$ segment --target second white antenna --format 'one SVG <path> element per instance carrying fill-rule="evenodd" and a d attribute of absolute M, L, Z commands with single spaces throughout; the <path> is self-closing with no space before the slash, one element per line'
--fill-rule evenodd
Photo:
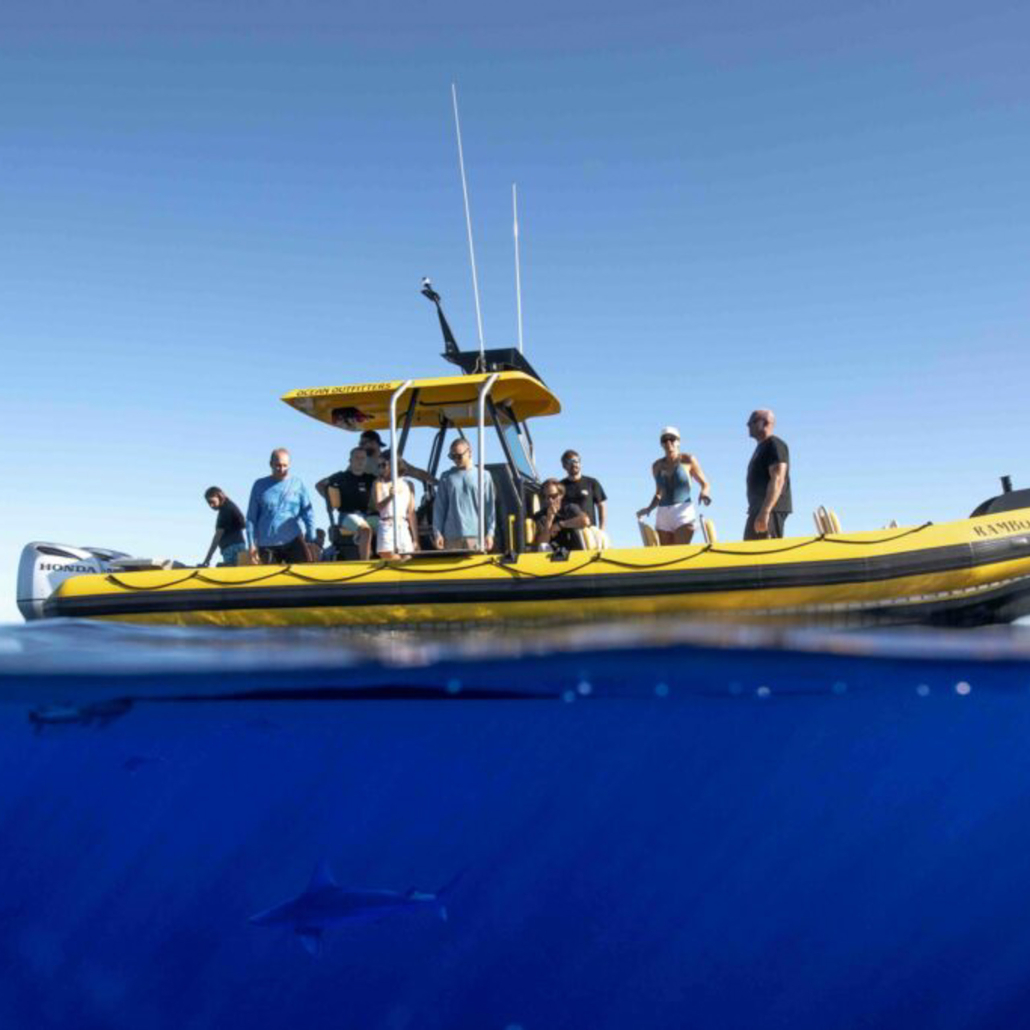
<path fill-rule="evenodd" d="M 463 155 L 456 87 L 452 82 L 452 95 L 461 175 L 466 219 L 475 302 L 481 360 L 484 355 L 484 337 L 479 294 L 468 193 Z"/>
<path fill-rule="evenodd" d="M 520 269 L 519 232 L 517 205 L 517 193 L 516 184 L 512 183 L 512 188 L 514 231 L 515 264 L 518 336 L 518 346 L 519 354 L 523 353 L 523 332 Z"/>

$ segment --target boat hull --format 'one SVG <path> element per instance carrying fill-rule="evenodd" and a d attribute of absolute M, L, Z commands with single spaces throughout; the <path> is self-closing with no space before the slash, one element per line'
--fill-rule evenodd
<path fill-rule="evenodd" d="M 357 562 L 286 566 L 178 570 L 80 576 L 66 581 L 45 605 L 46 616 L 85 617 L 152 623 L 238 627 L 306 625 L 409 626 L 578 621 L 660 615 L 801 620 L 845 624 L 888 622 L 973 625 L 1007 622 L 1030 612 L 1030 508 L 1000 515 L 904 529 L 719 545 L 575 552 L 563 561 L 546 554 L 525 554 L 509 561 L 500 556 L 416 556 L 404 563 Z"/>

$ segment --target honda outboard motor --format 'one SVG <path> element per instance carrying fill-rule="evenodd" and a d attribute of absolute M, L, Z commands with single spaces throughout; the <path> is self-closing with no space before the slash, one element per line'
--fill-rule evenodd
<path fill-rule="evenodd" d="M 121 552 L 103 548 L 79 547 L 47 542 L 31 542 L 23 548 L 18 572 L 17 601 L 19 610 L 26 621 L 42 618 L 44 602 L 62 582 L 75 576 L 109 571 L 111 561 L 128 556 Z"/>

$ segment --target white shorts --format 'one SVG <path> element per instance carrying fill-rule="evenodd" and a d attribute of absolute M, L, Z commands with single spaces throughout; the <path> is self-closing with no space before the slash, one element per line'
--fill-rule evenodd
<path fill-rule="evenodd" d="M 406 517 L 398 517 L 399 540 L 395 544 L 393 520 L 391 516 L 381 517 L 377 529 L 377 551 L 399 554 L 408 554 L 414 551 L 409 522 Z"/>
<path fill-rule="evenodd" d="M 684 525 L 692 524 L 695 520 L 696 515 L 694 506 L 692 502 L 688 501 L 678 504 L 658 506 L 655 523 L 656 529 L 665 532 L 672 533 Z"/>

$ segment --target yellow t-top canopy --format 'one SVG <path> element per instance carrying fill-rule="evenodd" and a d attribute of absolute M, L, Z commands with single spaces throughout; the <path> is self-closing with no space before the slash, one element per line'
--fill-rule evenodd
<path fill-rule="evenodd" d="M 282 400 L 304 413 L 329 424 L 356 431 L 389 428 L 389 399 L 404 381 L 403 380 L 294 390 L 283 396 Z M 467 427 L 477 425 L 477 399 L 480 385 L 490 377 L 486 373 L 414 380 L 399 398 L 397 405 L 397 425 L 404 423 L 415 389 L 418 394 L 412 425 L 438 427 L 444 419 L 456 426 Z M 495 403 L 510 405 L 518 421 L 560 413 L 560 402 L 541 382 L 522 372 L 507 371 L 499 373 L 489 395 Z M 492 421 L 487 409 L 487 425 Z"/>

